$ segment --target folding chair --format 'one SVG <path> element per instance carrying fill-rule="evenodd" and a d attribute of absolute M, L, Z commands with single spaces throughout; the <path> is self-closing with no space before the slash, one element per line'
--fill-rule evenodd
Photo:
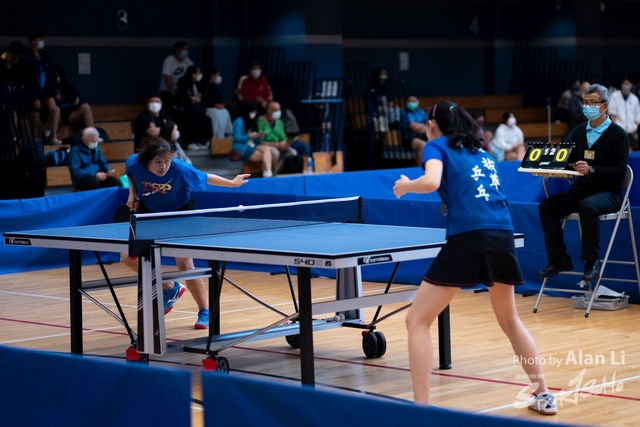
<path fill-rule="evenodd" d="M 594 286 L 592 286 L 591 281 L 582 281 L 581 284 L 585 282 L 591 293 L 590 300 L 585 313 L 585 317 L 588 317 L 596 296 L 599 285 L 604 280 L 618 282 L 624 282 L 637 283 L 640 291 L 640 271 L 634 233 L 629 196 L 633 181 L 634 174 L 630 166 L 627 165 L 627 171 L 623 183 L 624 195 L 621 207 L 619 211 L 615 213 L 606 214 L 599 217 L 600 220 L 616 220 L 603 261 L 602 262 L 601 273 Z M 633 261 L 622 261 L 608 259 L 616 237 L 620 222 L 623 218 L 628 220 L 633 256 Z M 636 279 L 625 279 L 609 277 L 603 277 L 607 264 L 633 265 L 636 273 Z M 553 292 L 576 293 L 578 289 L 567 289 L 557 288 L 545 289 L 548 282 L 549 278 L 545 278 L 541 286 L 533 311 L 536 314 L 544 291 Z M 566 226 L 568 220 L 577 220 L 579 225 L 579 216 L 576 212 L 563 218 L 563 231 Z M 560 274 L 578 275 L 582 276 L 581 272 L 561 272 Z"/>

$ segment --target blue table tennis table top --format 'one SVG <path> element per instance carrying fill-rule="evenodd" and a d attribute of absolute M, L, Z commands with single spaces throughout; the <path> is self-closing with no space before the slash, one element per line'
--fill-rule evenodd
<path fill-rule="evenodd" d="M 446 241 L 446 233 L 444 229 L 382 225 L 343 223 L 322 223 L 310 225 L 264 230 L 159 240 L 154 242 L 162 249 L 162 255 L 210 259 L 291 265 L 301 265 L 301 260 L 316 259 L 311 265 L 336 268 L 345 267 L 345 262 L 336 264 L 336 260 L 351 258 L 348 264 L 359 265 L 434 257 Z M 6 244 L 67 249 L 109 251 L 126 251 L 129 241 L 129 223 L 117 223 L 4 233 Z M 516 235 L 516 246 L 522 246 L 522 235 Z M 303 260 L 303 265 L 310 265 Z"/>

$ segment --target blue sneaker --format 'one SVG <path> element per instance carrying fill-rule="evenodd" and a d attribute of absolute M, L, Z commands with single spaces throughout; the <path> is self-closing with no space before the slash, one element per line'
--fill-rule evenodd
<path fill-rule="evenodd" d="M 198 319 L 194 326 L 195 329 L 208 329 L 209 325 L 209 310 L 205 308 L 206 309 L 201 309 L 198 313 Z"/>
<path fill-rule="evenodd" d="M 168 314 L 172 310 L 174 305 L 177 301 L 184 293 L 186 289 L 182 284 L 176 281 L 173 288 L 167 290 L 163 289 L 164 315 Z"/>

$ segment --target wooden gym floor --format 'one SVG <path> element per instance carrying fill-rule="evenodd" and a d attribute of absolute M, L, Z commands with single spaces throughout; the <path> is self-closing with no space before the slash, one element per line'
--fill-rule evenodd
<path fill-rule="evenodd" d="M 574 309 L 571 299 L 544 297 L 537 315 L 532 313 L 534 298 L 516 297 L 521 318 L 536 340 L 548 383 L 559 400 L 559 415 L 545 417 L 527 409 L 513 407 L 519 395 L 526 395 L 524 372 L 514 358 L 510 345 L 493 318 L 488 292 L 461 291 L 451 304 L 453 369 L 441 371 L 434 367 L 432 385 L 432 405 L 450 409 L 541 421 L 602 426 L 637 426 L 640 421 L 640 348 L 638 341 L 640 306 L 636 305 L 617 311 L 593 311 L 588 319 L 584 317 L 584 310 Z M 400 401 L 411 401 L 412 393 L 407 354 L 407 338 L 403 312 L 379 324 L 378 329 L 386 335 L 387 351 L 381 359 L 365 359 L 361 347 L 361 330 L 340 328 L 314 333 L 317 387 L 338 392 L 364 393 Z M 0 276 L 0 344 L 69 353 L 68 269 L 56 269 Z M 243 375 L 297 385 L 299 380 L 299 351 L 289 347 L 283 337 L 241 344 L 220 353 L 229 360 L 232 375 Z M 84 300 L 85 353 L 123 360 L 129 340 L 122 326 L 92 303 Z M 222 332 L 261 327 L 277 320 L 277 315 L 260 307 L 230 286 L 224 286 L 222 294 Z M 286 312 L 293 311 L 285 275 L 227 270 L 227 276 L 260 298 Z M 150 364 L 189 370 L 193 373 L 193 426 L 203 425 L 200 383 L 202 355 L 180 353 L 153 358 Z M 205 332 L 192 329 L 198 308 L 187 291 L 166 319 L 167 339 L 178 340 L 204 336 Z M 135 320 L 135 287 L 116 289 L 129 322 Z M 315 301 L 332 298 L 334 290 L 333 280 L 313 278 L 313 296 Z M 116 310 L 108 290 L 93 291 L 91 296 Z M 131 275 L 123 264 L 106 265 L 111 277 Z M 101 275 L 98 266 L 87 266 L 83 268 L 84 280 L 100 279 Z M 365 294 L 384 290 L 384 284 L 366 282 Z M 365 309 L 365 319 L 371 320 L 375 309 Z M 388 313 L 398 306 L 384 306 L 382 314 Z"/>

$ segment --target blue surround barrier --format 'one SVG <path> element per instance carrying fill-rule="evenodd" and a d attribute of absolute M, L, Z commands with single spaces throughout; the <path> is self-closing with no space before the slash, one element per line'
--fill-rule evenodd
<path fill-rule="evenodd" d="M 542 426 L 559 425 L 538 421 L 531 421 L 462 412 L 430 407 L 415 406 L 411 404 L 352 394 L 343 394 L 306 387 L 302 387 L 244 378 L 212 372 L 203 372 L 203 393 L 205 426 L 281 427 L 350 426 L 399 426 L 412 427 L 447 426 L 452 427 L 489 425 L 493 427 Z"/>
<path fill-rule="evenodd" d="M 0 413 L 2 417 L 0 424 L 7 426 L 35 427 L 44 426 L 76 427 L 93 426 L 191 426 L 191 373 L 184 370 L 159 368 L 138 364 L 110 361 L 67 354 L 53 353 L 0 346 Z"/>
<path fill-rule="evenodd" d="M 394 197 L 391 188 L 401 173 L 413 179 L 423 173 L 419 167 L 401 169 L 293 176 L 274 179 L 251 179 L 247 185 L 234 189 L 218 187 L 194 195 L 200 208 L 263 204 L 317 198 L 360 196 L 365 198 L 364 214 L 366 223 L 435 227 L 444 227 L 447 219 L 439 213 L 439 198 L 437 194 L 420 195 L 410 194 L 399 200 Z M 35 199 L 0 202 L 0 230 L 7 231 L 108 223 L 115 208 L 126 201 L 127 191 L 122 189 L 106 189 Z M 516 288 L 518 292 L 538 290 L 541 283 L 538 273 L 547 263 L 537 210 L 538 203 L 545 197 L 541 178 L 517 172 L 519 164 L 513 161 L 497 163 L 503 187 L 509 199 L 515 231 L 525 233 L 525 248 L 517 249 L 526 284 Z M 69 265 L 66 251 L 6 246 L 0 247 L 0 274 L 46 268 L 63 267 Z M 397 283 L 418 284 L 431 261 L 426 260 L 404 263 L 397 274 Z M 610 259 L 632 260 L 627 220 L 623 221 Z M 577 223 L 572 221 L 567 227 L 565 238 L 575 266 L 580 266 L 580 241 Z M 363 270 L 363 280 L 386 282 L 393 265 L 366 266 Z M 635 283 L 603 282 L 606 286 L 630 295 L 632 303 L 640 303 L 638 287 Z M 605 276 L 635 278 L 633 268 L 629 266 L 608 265 Z M 640 218 L 640 181 L 633 188 L 631 196 L 633 217 Z M 227 267 L 264 271 L 284 271 L 278 267 L 234 263 Z M 604 253 L 614 221 L 603 221 L 602 226 L 601 257 Z M 570 286 L 578 281 L 577 276 L 561 276 L 553 279 L 551 286 Z M 553 179 L 548 182 L 551 194 L 566 189 L 569 185 L 565 180 Z M 634 171 L 640 171 L 640 153 L 631 153 L 629 161 Z M 88 253 L 83 257 L 84 263 L 95 263 L 95 255 Z M 118 254 L 101 254 L 106 261 L 118 260 Z M 318 270 L 314 274 L 330 276 L 333 272 Z M 637 223 L 636 240 L 640 238 Z"/>

